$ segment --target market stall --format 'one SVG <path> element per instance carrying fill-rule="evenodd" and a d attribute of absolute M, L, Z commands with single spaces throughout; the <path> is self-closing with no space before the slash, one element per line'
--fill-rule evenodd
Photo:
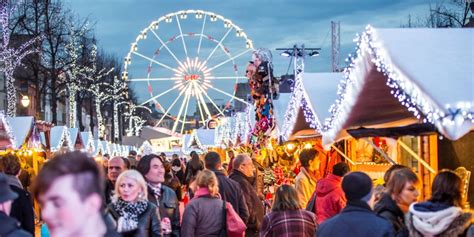
<path fill-rule="evenodd" d="M 345 80 L 340 83 L 335 104 L 331 108 L 331 114 L 323 125 L 323 144 L 327 146 L 350 136 L 362 140 L 364 144 L 358 143 L 349 153 L 374 161 L 374 149 L 380 154 L 384 153 L 382 160 L 391 160 L 395 163 L 401 163 L 417 170 L 423 181 L 423 196 L 428 196 L 431 182 L 438 168 L 438 133 L 443 137 L 453 140 L 459 139 L 474 129 L 474 92 L 474 68 L 472 64 L 474 29 L 377 29 L 369 26 L 359 38 L 355 56 L 350 59 L 350 65 L 345 72 Z"/>
<path fill-rule="evenodd" d="M 83 150 L 86 152 L 91 153 L 95 150 L 94 143 L 94 139 L 92 134 L 89 130 L 88 132 L 80 132 L 80 136 L 84 146 L 83 145 Z"/>

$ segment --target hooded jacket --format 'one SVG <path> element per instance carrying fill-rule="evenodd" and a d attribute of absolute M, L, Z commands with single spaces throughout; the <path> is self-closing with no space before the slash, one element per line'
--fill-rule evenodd
<path fill-rule="evenodd" d="M 449 237 L 462 236 L 471 223 L 472 213 L 463 213 L 461 208 L 433 202 L 429 202 L 416 203 L 412 204 L 409 209 L 409 212 L 406 217 L 407 226 L 410 236 L 417 237 L 426 236 Z"/>
<path fill-rule="evenodd" d="M 20 223 L 15 219 L 6 215 L 4 212 L 0 211 L 0 236 L 11 237 L 28 237 L 32 236 L 31 234 L 20 228 Z"/>
<path fill-rule="evenodd" d="M 341 212 L 341 210 L 345 207 L 346 203 L 346 199 L 343 191 L 341 185 L 342 177 L 337 176 L 333 174 L 329 174 L 326 178 L 320 180 L 317 185 L 316 192 L 316 203 L 314 212 L 315 212 L 317 216 L 317 220 L 318 224 L 335 215 Z"/>

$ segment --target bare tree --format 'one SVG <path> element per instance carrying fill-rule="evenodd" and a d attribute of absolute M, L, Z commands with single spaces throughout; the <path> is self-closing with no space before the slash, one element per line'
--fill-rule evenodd
<path fill-rule="evenodd" d="M 471 0 L 451 0 L 447 1 L 440 1 L 433 5 L 429 4 L 429 11 L 428 15 L 416 17 L 414 21 L 410 14 L 408 17 L 408 23 L 401 27 L 419 27 L 442 28 L 455 28 L 464 27 L 469 21 L 470 17 L 472 17 L 472 13 L 470 11 Z"/>

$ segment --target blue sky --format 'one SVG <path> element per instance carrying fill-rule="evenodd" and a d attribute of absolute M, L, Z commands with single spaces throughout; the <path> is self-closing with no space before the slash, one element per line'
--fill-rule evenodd
<path fill-rule="evenodd" d="M 121 59 L 129 52 L 130 46 L 141 30 L 148 26 L 151 22 L 168 13 L 189 9 L 198 9 L 213 12 L 221 15 L 230 20 L 244 30 L 253 42 L 256 49 L 262 47 L 272 50 L 274 61 L 275 73 L 279 75 L 284 74 L 287 70 L 289 59 L 279 56 L 274 48 L 281 47 L 290 47 L 295 44 L 304 44 L 308 47 L 322 47 L 320 57 L 307 59 L 305 71 L 310 72 L 327 72 L 331 70 L 331 44 L 330 21 L 339 21 L 341 34 L 341 65 L 343 65 L 345 57 L 354 50 L 355 46 L 352 40 L 356 34 L 362 32 L 367 24 L 377 27 L 394 28 L 406 23 L 409 15 L 415 17 L 428 14 L 429 3 L 435 4 L 435 0 L 358 0 L 271 0 L 252 1 L 248 0 L 229 1 L 219 0 L 112 0 L 65 0 L 66 5 L 81 17 L 88 17 L 95 25 L 95 31 L 100 47 L 107 52 L 115 55 Z M 146 88 L 143 84 L 134 86 L 143 99 L 150 98 L 148 94 L 143 92 Z M 239 74 L 244 75 L 245 61 L 250 60 L 249 56 L 242 59 Z M 146 66 L 138 64 L 132 64 L 139 70 L 143 71 Z M 225 96 L 211 93 L 211 97 L 221 98 L 226 101 Z M 235 37 L 227 43 L 240 42 Z M 168 103 L 173 96 L 169 96 L 163 103 Z M 221 75 L 225 74 L 227 69 L 222 68 Z M 168 85 L 156 85 L 153 89 L 157 87 L 164 87 Z M 169 57 L 160 61 L 169 62 Z M 199 31 L 197 29 L 187 31 Z M 223 87 L 232 87 L 227 85 Z"/>

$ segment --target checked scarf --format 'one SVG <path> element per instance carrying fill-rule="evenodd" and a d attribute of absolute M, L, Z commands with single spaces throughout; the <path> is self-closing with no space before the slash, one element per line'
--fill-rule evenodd
<path fill-rule="evenodd" d="M 118 220 L 117 227 L 117 232 L 122 232 L 132 230 L 138 228 L 138 216 L 143 213 L 144 213 L 148 206 L 147 201 L 142 200 L 135 202 L 128 202 L 124 201 L 120 198 L 113 204 L 113 208 L 120 216 Z"/>

